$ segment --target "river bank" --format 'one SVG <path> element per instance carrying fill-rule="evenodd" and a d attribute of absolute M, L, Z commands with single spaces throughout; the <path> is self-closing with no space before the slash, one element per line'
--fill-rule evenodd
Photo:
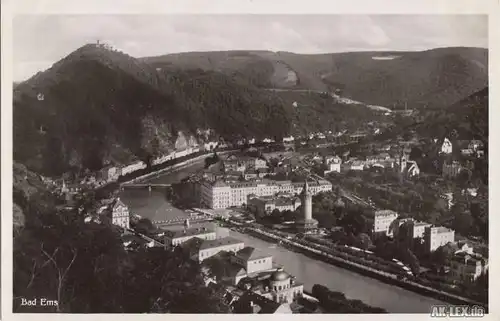
<path fill-rule="evenodd" d="M 382 281 L 387 284 L 394 285 L 419 294 L 432 297 L 439 300 L 454 304 L 460 304 L 479 305 L 484 306 L 484 304 L 467 298 L 462 297 L 425 286 L 419 284 L 415 282 L 403 280 L 394 275 L 384 272 L 353 262 L 337 257 L 320 250 L 305 246 L 287 239 L 277 236 L 252 228 L 246 228 L 249 234 L 272 242 L 280 241 L 280 245 L 308 256 L 315 259 L 321 260 L 328 263 Z"/>

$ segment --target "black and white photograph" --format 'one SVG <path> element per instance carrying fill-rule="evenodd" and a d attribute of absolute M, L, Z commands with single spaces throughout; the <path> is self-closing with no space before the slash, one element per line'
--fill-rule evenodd
<path fill-rule="evenodd" d="M 489 137 L 489 63 L 488 14 L 44 14 L 18 14 L 12 18 L 12 273 L 12 314 L 166 314 L 418 314 L 434 317 L 482 317 L 489 314 Z"/>

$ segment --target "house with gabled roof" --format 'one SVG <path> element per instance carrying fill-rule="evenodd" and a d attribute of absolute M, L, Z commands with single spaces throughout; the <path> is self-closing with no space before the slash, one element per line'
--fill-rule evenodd
<path fill-rule="evenodd" d="M 128 206 L 121 201 L 120 198 L 115 198 L 102 201 L 100 206 L 97 210 L 97 214 L 98 216 L 97 221 L 104 223 L 111 224 L 121 227 L 125 229 L 130 229 L 130 215 L 129 211 Z"/>
<path fill-rule="evenodd" d="M 269 270 L 273 268 L 273 264 L 272 255 L 268 254 L 261 250 L 253 247 L 245 247 L 237 252 L 231 259 L 231 261 L 241 266 L 245 269 L 248 274 L 256 272 L 264 271 Z"/>

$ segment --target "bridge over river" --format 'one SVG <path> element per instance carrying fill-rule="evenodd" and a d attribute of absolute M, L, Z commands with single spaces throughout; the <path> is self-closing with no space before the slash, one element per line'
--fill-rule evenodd
<path fill-rule="evenodd" d="M 208 222 L 213 221 L 213 218 L 204 216 L 196 217 L 179 216 L 172 219 L 166 220 L 162 220 L 152 221 L 152 223 L 160 227 L 162 227 L 172 225 L 178 225 L 183 224 L 186 219 L 188 219 L 190 224 L 197 223 Z"/>
<path fill-rule="evenodd" d="M 151 184 L 145 183 L 133 183 L 129 184 L 125 184 L 120 187 L 123 189 L 146 189 L 151 190 L 155 189 L 156 190 L 161 189 L 165 189 L 172 186 L 171 184 L 155 183 L 149 183 Z"/>

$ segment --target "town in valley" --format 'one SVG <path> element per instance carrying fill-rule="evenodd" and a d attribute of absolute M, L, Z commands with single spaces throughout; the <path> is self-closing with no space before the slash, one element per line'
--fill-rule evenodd
<path fill-rule="evenodd" d="M 468 56 L 487 56 L 487 48 L 440 48 L 422 52 L 352 53 L 311 56 L 285 52 L 245 51 L 176 54 L 136 59 L 103 40 L 88 42 L 48 69 L 14 85 L 14 312 L 31 313 L 345 313 L 437 313 L 460 310 L 457 306 L 488 310 L 489 247 L 488 230 L 488 97 L 487 76 L 459 76 L 456 66 L 469 63 Z M 451 70 L 426 88 L 418 77 L 399 72 L 427 59 L 437 67 L 424 76 L 430 79 L 443 70 Z M 484 72 L 476 58 L 473 65 Z"/>

